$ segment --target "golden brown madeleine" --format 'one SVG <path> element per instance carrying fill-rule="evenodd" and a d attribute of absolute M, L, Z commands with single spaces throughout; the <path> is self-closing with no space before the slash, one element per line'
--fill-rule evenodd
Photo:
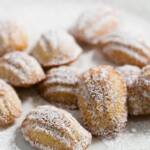
<path fill-rule="evenodd" d="M 25 139 L 33 146 L 39 149 L 44 150 L 86 150 L 88 146 L 91 142 L 91 134 L 83 128 L 71 114 L 66 111 L 62 109 L 59 109 L 53 106 L 47 105 L 43 106 L 40 106 L 30 112 L 25 119 L 22 124 L 22 132 Z"/>
<path fill-rule="evenodd" d="M 64 105 L 70 108 L 77 108 L 77 103 L 78 97 L 77 99 L 78 93 L 78 89 L 79 73 L 75 68 L 67 67 L 60 67 L 58 68 L 50 69 L 47 74 L 47 76 L 45 80 L 39 85 L 39 89 L 42 96 L 47 100 L 52 103 L 59 103 Z"/>
<path fill-rule="evenodd" d="M 142 109 L 143 105 L 142 104 L 145 100 L 144 96 L 141 95 L 143 92 L 142 88 L 140 92 L 139 87 L 139 77 L 141 73 L 141 69 L 139 67 L 130 65 L 125 65 L 123 66 L 117 67 L 116 70 L 122 75 L 123 75 L 124 78 L 126 82 L 127 88 L 127 97 L 128 109 L 128 113 L 131 115 L 139 115 L 143 113 L 144 113 L 143 108 Z"/>
<path fill-rule="evenodd" d="M 88 129 L 93 135 L 98 136 L 113 136 L 117 134 L 122 129 L 125 127 L 127 119 L 126 95 L 127 93 L 126 89 L 126 85 L 121 75 L 118 73 L 110 66 L 101 65 L 101 66 L 90 69 L 86 72 L 81 75 L 80 80 L 80 93 L 81 91 L 79 98 L 79 106 L 83 120 Z"/>
<path fill-rule="evenodd" d="M 136 80 L 137 81 L 140 74 L 141 73 L 141 69 L 137 66 L 131 65 L 122 65 L 124 66 L 120 66 L 116 68 L 117 72 L 118 72 L 122 75 L 126 82 L 127 88 L 128 89 L 130 89 L 131 86 L 135 84 Z"/>
<path fill-rule="evenodd" d="M 150 93 L 149 95 L 150 91 L 150 65 L 149 65 L 147 66 L 146 66 L 142 69 L 141 74 L 140 74 L 138 79 L 132 87 L 130 87 L 130 89 L 128 93 L 128 103 L 129 113 L 132 115 L 149 115 L 150 113 Z"/>
<path fill-rule="evenodd" d="M 0 127 L 5 127 L 13 123 L 14 123 L 15 119 L 20 116 L 21 112 L 21 102 L 17 94 L 13 88 L 3 80 L 1 78 L 0 81 Z"/>
<path fill-rule="evenodd" d="M 27 54 L 23 52 L 13 52 L 5 54 L 3 57 L 0 58 L 0 78 L 2 78 L 4 79 L 14 86 L 21 87 L 26 87 L 35 84 L 39 82 L 45 78 L 45 75 L 41 67 L 34 57 L 30 56 Z"/>
<path fill-rule="evenodd" d="M 27 36 L 25 32 L 23 30 L 16 22 L 10 21 L 0 21 L 0 56 L 1 56 L 6 53 L 9 52 L 17 50 L 18 51 L 22 50 L 26 48 L 28 44 L 27 43 Z"/>
<path fill-rule="evenodd" d="M 122 65 L 127 64 L 136 65 L 140 67 L 142 67 L 150 63 L 150 48 L 145 44 L 139 40 L 138 40 L 133 37 L 131 37 L 125 33 L 119 32 L 117 32 L 110 35 L 104 37 L 101 41 L 101 46 L 103 54 L 111 61 L 115 62 L 114 63 Z"/>
<path fill-rule="evenodd" d="M 32 55 L 40 62 L 42 66 L 47 67 L 54 67 L 72 63 L 73 62 L 78 58 L 82 51 L 80 47 L 77 44 L 72 36 L 66 32 L 62 30 L 56 30 L 58 31 L 52 30 L 47 33 L 43 34 L 39 40 L 36 44 L 32 51 Z"/>
<path fill-rule="evenodd" d="M 71 32 L 77 40 L 77 41 L 82 42 L 84 42 L 90 44 L 97 44 L 97 43 L 102 36 L 109 34 L 115 30 L 118 26 L 118 21 L 116 13 L 113 9 L 107 6 L 102 6 L 94 10 L 91 10 L 87 11 L 80 15 L 76 22 L 74 26 L 72 27 Z"/>

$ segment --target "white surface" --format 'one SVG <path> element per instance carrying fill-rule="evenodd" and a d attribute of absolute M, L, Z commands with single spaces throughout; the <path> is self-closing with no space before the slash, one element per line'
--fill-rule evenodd
<path fill-rule="evenodd" d="M 34 43 L 41 33 L 46 31 L 52 28 L 66 28 L 71 25 L 81 11 L 90 7 L 97 7 L 99 3 L 97 0 L 92 1 L 88 1 L 84 0 L 80 2 L 75 0 L 52 1 L 44 0 L 9 0 L 11 1 L 6 0 L 4 1 L 0 0 L 0 18 L 9 18 L 18 20 L 26 29 L 28 31 L 30 43 L 30 49 Z M 116 138 L 111 140 L 101 139 L 94 139 L 92 145 L 87 150 L 150 150 L 150 117 L 145 117 L 143 118 L 135 118 L 129 119 L 125 132 L 121 134 Z M 21 117 L 17 121 L 15 125 L 5 129 L 0 129 L 0 150 L 34 150 L 29 144 L 25 142 L 20 132 L 19 128 L 23 118 L 29 111 L 33 107 L 47 103 L 41 99 L 34 90 L 30 89 L 28 90 L 23 90 L 19 91 L 21 98 L 23 102 L 23 113 Z M 93 51 L 89 51 L 82 55 L 78 62 L 76 62 L 75 66 L 79 67 L 82 71 L 92 66 L 94 66 L 104 63 L 109 63 L 94 50 Z M 132 35 L 134 28 L 138 29 L 137 32 L 141 31 L 149 28 L 148 24 L 142 23 L 142 28 L 140 24 L 142 20 L 134 19 L 130 17 L 124 26 L 124 28 L 128 29 L 128 26 L 132 32 L 130 32 Z M 124 6 L 124 8 L 128 8 L 135 13 L 139 13 L 142 8 L 139 10 L 137 6 L 135 12 L 134 12 L 133 7 L 129 5 L 131 1 L 122 1 L 122 3 L 118 0 L 118 4 L 116 0 L 113 5 L 120 6 Z M 111 3 L 113 2 L 108 0 L 106 1 Z M 136 4 L 135 0 L 131 2 Z M 144 9 L 146 13 L 149 10 Z M 126 14 L 123 18 L 123 22 L 126 16 Z M 145 35 L 145 30 L 142 34 Z M 144 7 L 148 9 L 148 6 Z M 143 6 L 145 4 L 141 3 Z"/>

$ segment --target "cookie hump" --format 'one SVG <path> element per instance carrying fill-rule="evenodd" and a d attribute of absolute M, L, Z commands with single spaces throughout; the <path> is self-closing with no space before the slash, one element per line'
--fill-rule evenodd
<path fill-rule="evenodd" d="M 30 56 L 27 54 L 23 52 L 12 52 L 6 54 L 2 57 L 0 59 L 0 77 L 4 79 L 14 86 L 19 87 L 26 87 L 30 86 L 39 82 L 45 78 L 45 75 L 41 67 L 34 57 Z"/>
<path fill-rule="evenodd" d="M 87 128 L 93 135 L 98 136 L 104 136 L 104 137 L 117 135 L 116 134 L 119 132 L 125 127 L 127 119 L 126 94 L 127 95 L 126 89 L 126 85 L 121 75 L 115 71 L 115 69 L 110 66 L 106 66 L 104 65 L 90 69 L 86 72 L 81 75 L 80 80 L 80 85 L 79 106 L 82 116 L 84 123 Z"/>
<path fill-rule="evenodd" d="M 21 102 L 17 94 L 13 88 L 3 80 L 1 78 L 0 81 L 0 127 L 5 127 L 15 122 L 16 118 L 20 116 L 22 110 L 21 103 Z"/>
<path fill-rule="evenodd" d="M 54 67 L 69 64 L 75 61 L 80 55 L 82 51 L 78 44 L 76 43 L 74 39 L 70 34 L 63 30 L 52 30 L 42 35 L 38 42 L 36 44 L 31 53 L 40 63 L 43 67 Z"/>
<path fill-rule="evenodd" d="M 27 35 L 23 30 L 20 25 L 19 25 L 14 21 L 4 20 L 6 21 L 2 20 L 4 21 L 0 21 L 0 56 L 4 55 L 6 53 L 14 51 L 21 51 L 25 49 L 28 45 L 27 39 Z"/>
<path fill-rule="evenodd" d="M 132 115 L 136 116 L 143 115 L 149 115 L 150 113 L 150 108 L 149 110 L 150 104 L 150 94 L 149 96 L 150 90 L 150 65 L 146 66 L 141 69 L 141 73 L 140 73 L 138 78 L 134 84 L 130 87 L 130 90 L 128 90 L 128 104 L 129 114 Z"/>
<path fill-rule="evenodd" d="M 63 67 L 54 68 L 49 70 L 44 81 L 39 84 L 39 89 L 41 96 L 42 96 L 48 101 L 51 103 L 58 104 L 60 104 L 64 106 L 67 106 L 67 108 L 77 108 L 78 94 L 78 90 L 79 72 L 75 68 L 63 66 Z"/>
<path fill-rule="evenodd" d="M 106 6 L 101 6 L 98 8 L 93 10 L 89 10 L 82 13 L 77 20 L 73 27 L 72 27 L 70 32 L 71 32 L 73 36 L 77 39 L 77 41 L 86 43 L 91 44 L 98 44 L 100 40 L 102 37 L 107 35 L 113 32 L 117 29 L 119 23 L 116 11 L 110 7 Z"/>
<path fill-rule="evenodd" d="M 87 147 L 91 142 L 91 134 L 82 127 L 71 114 L 64 110 L 56 108 L 56 107 L 49 105 L 45 106 L 40 106 L 30 112 L 25 119 L 22 124 L 22 131 L 23 135 L 28 142 L 33 146 L 42 150 L 53 150 L 51 149 L 60 150 L 85 150 Z"/>
<path fill-rule="evenodd" d="M 103 38 L 101 41 L 101 46 L 100 46 L 104 55 L 105 56 L 111 61 L 117 64 L 122 65 L 128 64 L 137 66 L 142 67 L 149 64 L 150 62 L 150 48 L 143 42 L 139 40 L 134 37 L 130 37 L 127 33 L 120 32 L 116 32 Z"/>

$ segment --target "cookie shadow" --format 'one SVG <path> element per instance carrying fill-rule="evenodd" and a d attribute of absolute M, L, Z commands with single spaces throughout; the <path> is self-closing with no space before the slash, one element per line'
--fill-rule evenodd
<path fill-rule="evenodd" d="M 29 143 L 27 143 L 24 139 L 22 135 L 20 127 L 19 129 L 18 127 L 16 131 L 15 142 L 16 146 L 21 150 L 36 150 L 36 149 L 30 146 Z"/>
<path fill-rule="evenodd" d="M 143 116 L 129 117 L 129 120 L 127 124 L 127 128 L 128 132 L 136 134 L 150 134 L 150 115 L 146 116 Z"/>
<path fill-rule="evenodd" d="M 95 45 L 91 45 L 87 43 L 81 42 L 78 41 L 78 43 L 82 49 L 83 50 L 83 54 L 84 53 L 88 52 L 94 49 L 95 48 L 97 47 Z"/>

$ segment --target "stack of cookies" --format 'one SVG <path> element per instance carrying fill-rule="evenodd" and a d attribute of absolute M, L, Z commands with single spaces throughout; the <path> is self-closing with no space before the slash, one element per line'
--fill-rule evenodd
<path fill-rule="evenodd" d="M 107 6 L 102 6 L 97 9 L 87 11 L 81 14 L 74 25 L 70 28 L 68 32 L 64 30 L 51 30 L 46 33 L 42 34 L 40 38 L 33 47 L 30 52 L 25 51 L 28 46 L 27 35 L 16 22 L 8 21 L 4 21 L 0 22 L 0 93 L 1 100 L 0 105 L 0 127 L 4 128 L 11 125 L 15 122 L 16 118 L 20 116 L 22 111 L 21 101 L 14 88 L 35 88 L 44 99 L 49 102 L 49 105 L 39 106 L 29 112 L 22 123 L 21 128 L 23 136 L 32 146 L 42 150 L 86 150 L 91 143 L 92 139 L 92 135 L 98 137 L 113 137 L 125 129 L 127 121 L 128 114 L 133 116 L 146 115 L 150 114 L 150 97 L 149 93 L 150 87 L 150 48 L 142 41 L 138 37 L 134 37 L 124 32 L 120 27 L 120 21 L 115 10 Z M 77 68 L 73 68 L 72 64 L 78 60 L 79 56 L 83 53 L 82 43 L 93 46 L 98 48 L 99 52 L 105 56 L 107 60 L 122 66 L 101 65 L 91 68 L 81 74 Z M 82 120 L 80 124 L 67 110 L 74 109 L 79 110 Z"/>

